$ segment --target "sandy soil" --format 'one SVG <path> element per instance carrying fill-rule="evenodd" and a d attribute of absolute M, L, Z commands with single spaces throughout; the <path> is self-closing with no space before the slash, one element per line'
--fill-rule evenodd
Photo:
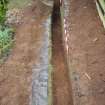
<path fill-rule="evenodd" d="M 74 95 L 75 103 L 75 105 L 105 105 L 105 30 L 102 25 L 97 13 L 94 1 L 92 0 L 71 0 L 69 5 L 70 9 L 70 15 L 67 17 L 65 17 L 69 27 L 68 26 L 67 31 L 69 34 L 68 44 L 69 46 L 69 56 L 70 69 L 72 73 L 71 78 L 72 76 L 72 83 Z"/>
<path fill-rule="evenodd" d="M 66 62 L 64 55 L 64 52 L 62 38 L 62 32 L 61 23 L 60 14 L 58 13 L 60 13 L 59 9 L 58 11 L 56 7 L 55 9 L 56 9 L 53 14 L 53 21 L 52 21 L 53 23 L 52 28 L 53 26 L 52 33 L 53 33 L 52 36 L 52 44 L 53 42 L 52 51 L 52 58 L 53 74 L 53 84 L 52 82 L 53 86 L 53 105 L 72 105 L 71 90 L 70 82 L 69 79 L 68 70 Z"/>

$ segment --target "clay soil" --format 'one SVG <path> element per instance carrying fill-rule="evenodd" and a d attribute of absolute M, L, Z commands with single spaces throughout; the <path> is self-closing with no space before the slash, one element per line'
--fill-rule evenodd
<path fill-rule="evenodd" d="M 29 105 L 30 100 L 29 99 L 32 90 L 31 89 L 31 84 L 32 68 L 35 63 L 39 60 L 38 55 L 39 48 L 41 47 L 41 43 L 40 40 L 42 40 L 41 33 L 43 32 L 41 29 L 40 23 L 41 19 L 36 21 L 36 19 L 35 14 L 37 17 L 39 13 L 39 9 L 37 9 L 36 4 L 32 4 L 34 5 L 24 10 L 24 14 L 23 23 L 20 25 L 16 26 L 16 30 L 15 37 L 14 45 L 10 55 L 9 56 L 5 62 L 1 65 L 0 66 L 0 105 Z"/>
<path fill-rule="evenodd" d="M 70 83 L 69 78 L 68 70 L 65 58 L 64 54 L 65 55 L 63 47 L 62 34 L 62 29 L 60 16 L 60 12 L 59 8 L 55 8 L 57 7 L 53 8 L 55 9 L 53 13 L 52 22 L 52 46 L 53 44 L 52 49 L 52 58 L 53 74 L 53 83 L 52 81 L 53 87 L 53 105 L 72 105 L 71 91 L 71 87 Z"/>

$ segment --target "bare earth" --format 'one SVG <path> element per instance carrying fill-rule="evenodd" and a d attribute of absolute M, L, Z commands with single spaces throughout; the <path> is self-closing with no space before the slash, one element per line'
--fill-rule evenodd
<path fill-rule="evenodd" d="M 67 24 L 69 21 L 69 28 L 67 28 L 67 31 L 70 32 L 69 35 L 68 46 L 69 44 L 69 56 L 68 56 L 70 60 L 70 69 L 72 73 L 71 77 L 72 79 L 73 92 L 74 92 L 75 105 L 105 105 L 105 29 L 104 29 L 98 16 L 97 10 L 96 9 L 94 0 L 71 0 L 69 5 L 70 9 L 70 14 L 67 18 L 66 16 Z"/>
<path fill-rule="evenodd" d="M 39 10 L 36 6 L 36 4 L 33 4 L 33 6 L 26 9 L 25 8 L 24 14 L 23 23 L 20 25 L 16 27 L 16 31 L 15 40 L 14 46 L 10 56 L 9 56 L 7 60 L 4 64 L 0 65 L 0 105 L 29 105 L 30 99 L 32 84 L 31 86 L 32 78 L 32 69 L 33 65 L 39 61 L 38 54 L 39 49 L 40 51 L 42 37 L 41 36 L 41 32 L 42 34 L 43 30 L 41 27 L 40 23 L 42 19 L 40 19 L 40 22 L 36 16 L 39 16 L 40 14 Z M 37 22 L 36 20 L 37 18 Z"/>

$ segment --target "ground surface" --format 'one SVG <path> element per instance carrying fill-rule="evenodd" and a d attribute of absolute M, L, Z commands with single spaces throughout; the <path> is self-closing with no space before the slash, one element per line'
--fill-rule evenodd
<path fill-rule="evenodd" d="M 40 18 L 40 10 L 41 9 L 37 8 L 37 5 L 35 1 L 33 5 L 29 7 L 24 9 L 23 23 L 21 25 L 17 25 L 16 28 L 15 40 L 13 48 L 11 53 L 6 61 L 1 65 L 0 66 L 0 105 L 29 105 L 30 101 L 30 98 L 32 90 L 32 73 L 33 65 L 38 64 L 42 58 L 39 55 L 40 49 L 43 53 L 43 50 L 41 50 L 42 44 L 43 46 L 42 40 L 45 41 L 45 38 L 43 34 L 42 34 L 44 29 L 41 24 L 42 24 L 43 19 L 45 19 L 44 16 Z M 45 52 L 45 49 L 44 50 Z"/>
<path fill-rule="evenodd" d="M 65 34 L 69 35 L 67 39 L 69 41 L 64 45 L 69 46 L 67 59 L 69 59 L 70 68 L 72 85 L 73 89 L 74 103 L 76 105 L 105 105 L 105 63 L 105 31 L 98 17 L 94 1 L 90 0 L 71 0 L 69 3 L 69 0 L 65 0 L 65 2 L 68 1 L 68 3 L 66 3 L 65 10 L 67 13 L 64 15 L 66 20 L 66 29 Z M 14 46 L 10 56 L 8 58 L 4 63 L 5 64 L 0 65 L 0 105 L 29 105 L 31 92 L 33 92 L 32 89 L 32 69 L 34 64 L 39 65 L 36 67 L 41 68 L 38 66 L 44 66 L 37 63 L 41 61 L 44 63 L 43 58 L 47 58 L 45 53 L 45 57 L 39 55 L 39 51 L 43 56 L 44 52 L 45 47 L 42 42 L 47 40 L 43 36 L 44 31 L 42 25 L 40 24 L 48 15 L 46 10 L 50 10 L 41 5 L 34 4 L 28 8 L 24 10 L 23 22 L 19 25 L 16 26 L 16 33 Z M 54 20 L 52 33 L 53 35 L 52 39 L 53 43 L 52 55 L 53 73 L 53 105 L 72 105 L 71 90 L 71 86 L 70 84 L 67 66 L 65 61 L 62 40 L 61 26 L 60 22 L 60 18 L 55 18 Z M 43 46 L 43 50 L 39 49 Z M 41 10 L 38 8 L 43 7 Z M 59 17 L 57 13 L 55 14 Z M 34 70 L 38 70 L 37 68 Z"/>
<path fill-rule="evenodd" d="M 73 89 L 75 102 L 74 101 L 75 105 L 105 105 L 105 30 L 102 25 L 97 13 L 94 1 L 92 0 L 71 0 L 70 3 L 69 1 L 70 0 L 65 0 L 68 1 L 67 7 L 68 5 L 69 7 L 69 12 L 68 16 L 64 17 L 66 18 L 67 30 L 67 34 L 69 34 L 68 42 L 69 48 L 69 56 L 68 54 L 69 59 L 71 76 Z"/>

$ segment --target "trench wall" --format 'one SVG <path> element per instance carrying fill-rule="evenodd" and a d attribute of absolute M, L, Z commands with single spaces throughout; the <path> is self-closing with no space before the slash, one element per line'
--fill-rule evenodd
<path fill-rule="evenodd" d="M 40 20 L 40 24 L 43 29 L 42 28 L 43 32 L 44 33 L 41 33 L 43 37 L 42 43 L 43 43 L 40 49 L 39 54 L 38 56 L 42 59 L 38 62 L 39 63 L 35 65 L 33 69 L 32 80 L 32 94 L 30 98 L 31 102 L 30 100 L 30 105 L 52 105 L 52 78 L 51 76 L 52 72 L 51 59 L 51 54 L 52 56 L 51 51 L 51 19 L 53 4 L 53 3 L 52 1 L 50 5 L 48 4 L 47 6 L 46 2 L 43 2 L 39 0 L 37 1 L 38 5 L 38 8 L 37 6 L 39 13 L 36 18 L 36 19 Z"/>

